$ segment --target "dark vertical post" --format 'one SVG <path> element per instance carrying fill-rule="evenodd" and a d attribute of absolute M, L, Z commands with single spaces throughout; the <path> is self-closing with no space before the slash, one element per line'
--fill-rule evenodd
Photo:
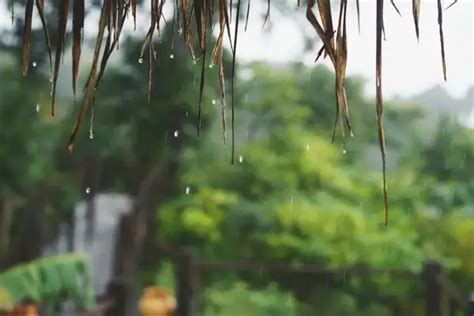
<path fill-rule="evenodd" d="M 448 300 L 449 308 L 449 315 L 451 316 L 455 316 L 457 314 L 458 308 L 458 304 L 456 300 L 451 298 Z"/>
<path fill-rule="evenodd" d="M 467 312 L 467 316 L 470 316 L 474 315 L 474 292 L 471 292 L 469 296 L 468 305 L 466 310 Z"/>
<path fill-rule="evenodd" d="M 116 280 L 111 280 L 107 286 L 106 300 L 111 300 L 111 306 L 105 311 L 105 316 L 126 316 L 126 308 L 125 304 L 127 300 L 127 284 L 119 279 L 114 279 Z"/>
<path fill-rule="evenodd" d="M 442 270 L 441 266 L 438 262 L 430 261 L 425 264 L 423 273 L 423 277 L 425 286 L 425 316 L 441 316 L 441 296 L 442 290 L 437 280 L 438 276 Z"/>
<path fill-rule="evenodd" d="M 194 296 L 197 284 L 196 257 L 193 251 L 186 249 L 177 256 L 176 268 L 177 290 L 177 316 L 195 316 L 195 298 Z"/>

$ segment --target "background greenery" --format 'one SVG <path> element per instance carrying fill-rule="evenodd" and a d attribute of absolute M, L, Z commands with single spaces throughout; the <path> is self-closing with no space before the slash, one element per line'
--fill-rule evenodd
<path fill-rule="evenodd" d="M 201 259 L 250 260 L 269 263 L 284 262 L 296 265 L 308 263 L 330 268 L 356 266 L 402 269 L 420 273 L 425 261 L 432 259 L 440 261 L 452 280 L 466 293 L 474 289 L 474 136 L 472 130 L 460 125 L 453 114 L 433 118 L 432 111 L 411 102 L 388 101 L 385 117 L 389 161 L 389 227 L 383 227 L 383 204 L 381 192 L 381 163 L 377 148 L 376 125 L 373 100 L 363 95 L 363 80 L 351 77 L 346 84 L 356 136 L 343 146 L 330 140 L 335 112 L 334 75 L 326 68 L 291 64 L 284 67 L 262 63 L 239 65 L 237 88 L 237 164 L 230 166 L 230 146 L 223 144 L 215 69 L 208 69 L 209 78 L 205 88 L 204 133 L 196 138 L 196 113 L 200 67 L 193 64 L 179 43 L 172 52 L 166 39 L 160 47 L 152 100 L 146 104 L 146 65 L 138 62 L 139 43 L 127 38 L 122 45 L 120 57 L 112 61 L 98 92 L 92 140 L 85 124 L 72 157 L 67 156 L 65 146 L 75 110 L 67 72 L 62 72 L 57 117 L 49 117 L 49 92 L 48 67 L 43 50 L 34 54 L 38 65 L 27 78 L 20 77 L 18 42 L 4 41 L 2 45 L 13 49 L 0 54 L 2 81 L 0 88 L 0 190 L 2 265 L 7 266 L 42 255 L 40 249 L 54 237 L 59 223 L 69 220 L 74 204 L 83 197 L 89 180 L 87 171 L 92 160 L 100 165 L 100 176 L 92 192 L 120 192 L 134 196 L 141 182 L 154 166 L 163 163 L 173 170 L 166 182 L 166 195 L 156 207 L 153 218 L 156 228 L 151 239 L 175 247 L 192 246 Z M 209 273 L 202 277 L 202 290 L 199 294 L 199 307 L 204 315 L 387 315 L 391 314 L 416 315 L 422 310 L 422 285 L 420 279 L 394 277 L 389 275 L 366 278 L 344 273 L 336 277 L 310 280 L 263 272 L 256 275 Z M 140 284 L 155 283 L 172 287 L 173 265 L 167 261 L 158 262 L 152 252 L 145 251 Z"/>

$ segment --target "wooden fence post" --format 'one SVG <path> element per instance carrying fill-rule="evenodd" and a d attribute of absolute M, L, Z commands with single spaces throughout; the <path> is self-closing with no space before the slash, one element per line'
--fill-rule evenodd
<path fill-rule="evenodd" d="M 442 290 L 440 285 L 437 279 L 442 271 L 441 265 L 437 262 L 434 261 L 430 261 L 425 264 L 423 273 L 423 277 L 425 286 L 425 316 L 441 316 L 441 298 Z"/>
<path fill-rule="evenodd" d="M 196 257 L 193 251 L 189 249 L 186 249 L 177 256 L 176 269 L 177 291 L 177 316 L 195 316 L 195 293 L 197 282 Z"/>

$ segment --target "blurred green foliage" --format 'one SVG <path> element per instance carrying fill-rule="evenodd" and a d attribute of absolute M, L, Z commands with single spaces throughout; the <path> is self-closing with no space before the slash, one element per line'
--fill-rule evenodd
<path fill-rule="evenodd" d="M 348 92 L 356 134 L 343 148 L 337 140 L 333 145 L 329 138 L 334 112 L 334 97 L 331 74 L 321 66 L 311 70 L 298 65 L 279 70 L 262 64 L 252 64 L 242 70 L 250 79 L 240 84 L 241 100 L 238 104 L 237 152 L 239 163 L 231 167 L 228 162 L 228 146 L 224 146 L 219 136 L 220 125 L 216 122 L 197 147 L 186 148 L 180 175 L 182 193 L 159 210 L 160 236 L 170 243 L 197 247 L 201 259 L 248 260 L 270 263 L 274 262 L 309 263 L 327 267 L 367 266 L 374 268 L 403 269 L 421 274 L 424 262 L 431 259 L 440 261 L 465 291 L 471 290 L 474 283 L 474 217 L 473 162 L 474 134 L 452 119 L 441 119 L 436 135 L 423 135 L 423 124 L 432 124 L 416 106 L 389 104 L 386 117 L 388 148 L 393 158 L 389 161 L 389 187 L 390 211 L 388 228 L 382 225 L 380 158 L 376 149 L 375 122 L 372 103 L 362 96 L 361 85 L 357 79 L 348 80 Z M 403 314 L 415 313 L 421 306 L 421 279 L 405 280 L 387 276 L 365 279 L 349 274 L 347 283 L 324 300 L 324 304 L 308 296 L 315 313 L 324 313 L 326 307 L 335 310 L 329 314 L 343 314 L 345 300 L 352 315 L 381 315 L 396 311 Z M 296 293 L 301 284 L 292 284 L 288 278 L 273 275 L 280 283 Z M 325 281 L 308 288 L 309 293 L 321 291 Z M 245 276 L 248 283 L 259 284 L 262 278 Z M 246 287 L 238 283 L 233 285 L 243 291 Z M 239 294 L 229 291 L 238 301 Z M 372 298 L 362 304 L 364 296 Z M 226 308 L 233 306 L 230 298 Z M 192 189 L 186 194 L 185 187 Z"/>
<path fill-rule="evenodd" d="M 153 238 L 174 247 L 193 246 L 203 260 L 250 260 L 266 263 L 285 262 L 293 265 L 312 264 L 330 268 L 356 266 L 405 270 L 420 273 L 425 260 L 439 260 L 454 282 L 466 293 L 474 288 L 474 133 L 451 118 L 442 119 L 433 134 L 427 115 L 415 105 L 387 103 L 385 118 L 389 160 L 389 226 L 384 228 L 381 188 L 381 165 L 377 142 L 374 103 L 363 95 L 363 80 L 351 77 L 346 84 L 356 137 L 331 143 L 330 138 L 335 112 L 334 75 L 324 67 L 311 68 L 298 64 L 279 67 L 258 63 L 239 66 L 236 118 L 236 164 L 230 166 L 230 146 L 223 144 L 219 105 L 214 72 L 210 69 L 204 96 L 204 133 L 199 139 L 195 136 L 198 89 L 200 67 L 189 60 L 183 47 L 176 45 L 172 60 L 167 42 L 160 46 L 151 104 L 146 103 L 146 65 L 138 63 L 139 44 L 124 39 L 121 56 L 111 62 L 98 92 L 94 118 L 94 138 L 90 139 L 86 119 L 72 157 L 68 157 L 64 149 L 74 113 L 73 100 L 68 96 L 65 79 L 59 95 L 59 116 L 53 119 L 48 114 L 48 81 L 44 66 L 32 71 L 28 78 L 20 78 L 18 61 L 7 54 L 1 56 L 0 65 L 5 84 L 0 87 L 0 201 L 12 210 L 12 218 L 7 233 L 14 240 L 28 237 L 20 219 L 24 212 L 33 224 L 46 222 L 53 232 L 58 223 L 68 217 L 74 204 L 83 194 L 82 165 L 92 159 L 100 160 L 102 168 L 98 192 L 120 192 L 135 196 L 142 180 L 160 162 L 176 171 L 176 176 L 167 180 L 165 203 L 156 210 L 157 235 Z M 422 287 L 420 278 L 405 279 L 389 275 L 365 278 L 345 272 L 336 279 L 298 279 L 264 272 L 260 275 L 242 274 L 227 276 L 209 274 L 203 277 L 200 305 L 204 315 L 233 315 L 245 308 L 244 315 L 360 315 L 419 314 L 422 307 Z M 172 267 L 165 265 L 149 264 L 142 271 L 146 281 L 172 287 Z M 38 209 L 44 209 L 45 217 L 32 217 Z"/>
<path fill-rule="evenodd" d="M 58 308 L 62 299 L 69 299 L 73 301 L 80 310 L 90 310 L 94 308 L 95 304 L 95 295 L 91 280 L 89 269 L 85 256 L 78 254 L 69 254 L 58 256 L 41 258 L 30 263 L 16 266 L 4 272 L 0 273 L 0 310 L 12 308 L 16 305 L 27 301 L 47 305 L 54 308 Z"/>

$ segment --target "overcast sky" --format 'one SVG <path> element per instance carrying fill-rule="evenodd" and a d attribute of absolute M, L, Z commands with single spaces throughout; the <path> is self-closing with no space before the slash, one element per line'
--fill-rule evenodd
<path fill-rule="evenodd" d="M 451 95 L 458 97 L 464 96 L 468 88 L 474 84 L 473 53 L 473 22 L 474 0 L 459 0 L 457 4 L 444 12 L 444 29 L 448 74 L 448 81 L 444 82 L 442 76 L 436 0 L 423 0 L 420 15 L 420 43 L 417 42 L 411 10 L 411 0 L 395 0 L 401 12 L 401 18 L 386 0 L 385 23 L 387 40 L 383 46 L 383 59 L 384 95 L 389 96 L 400 95 L 404 96 L 419 92 L 432 86 L 438 84 L 448 90 Z M 304 54 L 304 40 L 297 34 L 301 33 L 301 26 L 305 27 L 306 34 L 315 34 L 308 22 L 306 22 L 304 7 L 297 10 L 297 17 L 306 23 L 299 22 L 297 27 L 292 21 L 283 19 L 275 14 L 271 30 L 262 30 L 262 21 L 258 15 L 252 18 L 249 26 L 254 32 L 241 33 L 238 56 L 243 60 L 248 61 L 258 59 L 283 63 L 289 60 L 299 61 L 303 60 L 309 65 L 313 64 L 315 54 Z M 357 18 L 354 1 L 350 1 L 350 9 L 348 13 L 348 24 L 350 28 L 348 47 L 349 51 L 348 74 L 360 74 L 368 80 L 366 87 L 368 93 L 373 94 L 375 82 L 375 0 L 361 0 L 361 34 L 357 30 Z M 445 8 L 452 0 L 443 0 Z M 329 61 L 323 61 L 329 65 Z"/>

